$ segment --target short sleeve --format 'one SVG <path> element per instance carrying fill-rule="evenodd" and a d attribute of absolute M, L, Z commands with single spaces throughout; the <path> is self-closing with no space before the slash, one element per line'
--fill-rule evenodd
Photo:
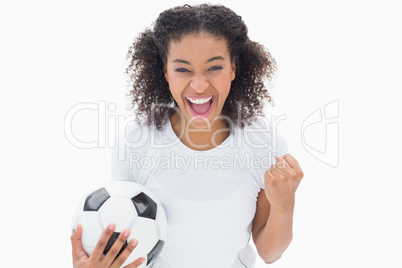
<path fill-rule="evenodd" d="M 129 146 L 132 145 L 136 145 L 138 140 L 140 139 L 143 132 L 142 125 L 135 122 L 130 122 L 119 134 L 115 142 L 115 146 L 112 150 L 111 159 L 111 180 L 121 180 L 138 182 L 138 179 L 130 163 L 130 156 L 134 153 L 138 152 L 140 146 Z"/>
<path fill-rule="evenodd" d="M 144 175 L 144 170 L 142 170 L 136 165 L 135 165 L 133 160 L 144 157 L 144 153 L 153 153 L 149 151 L 150 133 L 148 127 L 140 122 L 130 122 L 119 135 L 115 143 L 115 147 L 112 149 L 111 160 L 111 180 L 117 180 L 132 181 L 144 185 L 146 181 L 147 176 Z"/>
<path fill-rule="evenodd" d="M 124 152 L 122 155 L 120 150 L 126 150 L 126 148 L 119 148 L 119 146 L 115 146 L 112 150 L 111 157 L 111 180 L 120 180 L 131 181 L 135 181 L 134 178 L 133 174 L 129 167 L 129 162 L 128 153 Z"/>

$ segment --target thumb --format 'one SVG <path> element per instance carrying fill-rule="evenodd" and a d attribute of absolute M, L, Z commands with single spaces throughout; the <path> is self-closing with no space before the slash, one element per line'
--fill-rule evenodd
<path fill-rule="evenodd" d="M 73 258 L 75 260 L 80 259 L 85 256 L 86 258 L 87 256 L 85 252 L 82 247 L 82 243 L 81 239 L 82 233 L 82 227 L 79 223 L 71 237 L 71 241 Z"/>

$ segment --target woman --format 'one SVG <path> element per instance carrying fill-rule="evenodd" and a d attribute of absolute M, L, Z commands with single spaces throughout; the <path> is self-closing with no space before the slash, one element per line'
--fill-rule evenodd
<path fill-rule="evenodd" d="M 164 248 L 152 267 L 156 268 L 207 267 L 254 267 L 256 255 L 248 244 L 251 235 L 259 255 L 268 264 L 279 259 L 292 240 L 292 224 L 296 190 L 303 176 L 303 172 L 294 157 L 288 154 L 286 142 L 280 134 L 263 119 L 264 100 L 272 101 L 262 81 L 271 78 L 276 68 L 275 61 L 262 46 L 248 39 L 246 26 L 240 17 L 226 7 L 216 5 L 184 6 L 167 10 L 161 13 L 151 30 L 147 30 L 140 34 L 129 51 L 131 62 L 127 70 L 133 82 L 131 92 L 138 119 L 121 134 L 112 159 L 112 179 L 129 180 L 145 185 L 157 195 L 166 210 L 169 231 Z M 82 228 L 78 227 L 72 237 L 74 267 L 120 267 L 139 241 L 132 239 L 124 251 L 116 258 L 117 253 L 130 236 L 129 231 L 122 232 L 110 251 L 103 257 L 102 252 L 115 227 L 112 223 L 104 232 L 90 258 L 83 252 L 80 240 Z M 139 267 L 146 258 L 140 258 L 126 267 Z"/>

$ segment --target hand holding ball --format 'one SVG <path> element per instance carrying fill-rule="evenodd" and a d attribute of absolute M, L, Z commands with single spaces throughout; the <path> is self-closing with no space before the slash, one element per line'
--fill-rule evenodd
<path fill-rule="evenodd" d="M 129 241 L 134 238 L 138 240 L 138 244 L 124 263 L 123 266 L 127 265 L 141 257 L 145 257 L 146 261 L 144 265 L 149 266 L 157 257 L 163 248 L 167 233 L 167 227 L 166 216 L 162 206 L 156 197 L 150 190 L 139 184 L 133 182 L 123 181 L 112 181 L 99 187 L 95 190 L 84 196 L 79 203 L 75 212 L 72 225 L 73 231 L 79 223 L 82 227 L 82 234 L 81 239 L 82 247 L 88 256 L 95 248 L 104 230 L 112 223 L 114 224 L 114 232 L 102 253 L 106 255 L 121 232 L 128 228 L 131 231 L 127 241 Z M 116 257 L 122 252 L 127 245 L 126 241 Z"/>

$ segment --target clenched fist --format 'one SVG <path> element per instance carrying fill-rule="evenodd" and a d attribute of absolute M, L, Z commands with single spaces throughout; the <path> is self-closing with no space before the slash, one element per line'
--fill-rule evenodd
<path fill-rule="evenodd" d="M 278 210 L 289 209 L 293 209 L 295 202 L 295 193 L 304 175 L 296 159 L 290 154 L 286 154 L 286 155 L 279 157 L 276 156 L 276 164 L 271 165 L 270 169 L 265 172 L 265 193 L 268 200 L 271 205 L 271 208 L 274 208 Z"/>

